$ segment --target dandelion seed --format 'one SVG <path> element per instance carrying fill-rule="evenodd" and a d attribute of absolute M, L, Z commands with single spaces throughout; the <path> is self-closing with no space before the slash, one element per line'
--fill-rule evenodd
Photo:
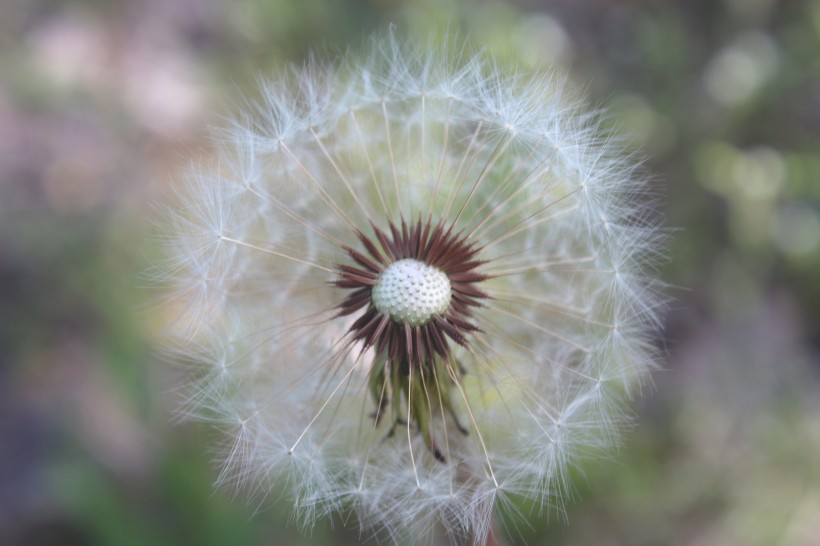
<path fill-rule="evenodd" d="M 286 486 L 304 523 L 352 509 L 363 526 L 384 531 L 392 538 L 425 534 L 438 525 L 456 539 L 485 543 L 495 513 L 520 496 L 560 511 L 569 465 L 614 443 L 621 418 L 620 399 L 642 380 L 654 361 L 648 337 L 659 305 L 658 284 L 641 273 L 656 251 L 658 234 L 642 199 L 644 183 L 598 132 L 597 117 L 580 112 L 556 77 L 505 74 L 481 57 L 422 50 L 388 38 L 365 60 L 337 68 L 312 66 L 265 85 L 256 109 L 219 135 L 220 155 L 216 166 L 198 169 L 178 193 L 181 204 L 168 221 L 168 261 L 163 274 L 176 291 L 171 300 L 180 318 L 171 325 L 179 354 L 202 365 L 184 409 L 190 417 L 206 420 L 233 432 L 220 482 L 248 486 L 265 495 L 271 487 Z"/>

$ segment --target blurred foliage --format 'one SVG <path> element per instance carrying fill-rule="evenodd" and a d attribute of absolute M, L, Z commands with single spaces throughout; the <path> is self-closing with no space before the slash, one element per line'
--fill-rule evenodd
<path fill-rule="evenodd" d="M 565 70 L 593 102 L 608 106 L 614 130 L 645 162 L 673 235 L 664 274 L 676 299 L 659 339 L 670 358 L 654 389 L 642 399 L 635 425 L 615 461 L 592 461 L 576 471 L 577 494 L 564 507 L 509 528 L 510 540 L 521 544 L 587 544 L 820 545 L 820 280 L 820 2 L 815 0 L 571 1 L 236 0 L 14 1 L 0 5 L 0 428 L 0 544 L 356 544 L 361 538 L 338 521 L 304 535 L 291 519 L 286 498 L 247 500 L 245 493 L 211 489 L 218 470 L 211 461 L 216 439 L 198 427 L 172 425 L 176 372 L 152 351 L 157 321 L 139 272 L 145 269 L 152 201 L 191 156 L 207 153 L 205 130 L 263 75 L 308 56 L 358 48 L 367 36 L 393 22 L 411 33 L 459 32 L 512 66 Z"/>

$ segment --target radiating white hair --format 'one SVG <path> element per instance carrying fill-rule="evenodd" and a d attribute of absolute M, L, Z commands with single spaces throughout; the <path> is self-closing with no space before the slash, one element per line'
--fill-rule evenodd
<path fill-rule="evenodd" d="M 586 113 L 558 75 L 503 72 L 489 57 L 451 46 L 414 45 L 389 37 L 374 40 L 372 53 L 363 61 L 350 56 L 333 67 L 312 63 L 262 85 L 261 99 L 216 135 L 219 158 L 195 169 L 179 185 L 163 222 L 168 260 L 158 266 L 158 277 L 170 288 L 166 305 L 174 319 L 168 329 L 176 357 L 196 364 L 183 409 L 186 416 L 216 424 L 232 435 L 219 481 L 265 493 L 276 487 L 286 487 L 303 522 L 352 511 L 363 526 L 397 540 L 409 533 L 418 539 L 439 523 L 457 540 L 485 541 L 495 510 L 520 496 L 543 508 L 562 508 L 569 466 L 616 443 L 624 401 L 647 376 L 656 359 L 651 340 L 661 300 L 661 285 L 646 273 L 657 257 L 660 237 L 645 181 L 600 126 L 600 114 Z M 350 263 L 348 248 L 362 248 L 358 234 L 418 220 L 447 225 L 480 250 L 483 299 L 472 315 L 469 343 L 452 345 L 446 377 L 427 378 L 424 388 L 441 457 L 433 455 L 411 414 L 409 401 L 398 396 L 397 423 L 372 418 L 377 408 L 368 389 L 380 354 L 349 337 L 356 316 L 338 316 L 346 292 L 337 286 L 339 264 Z M 452 415 L 443 408 L 441 382 L 449 384 Z"/>

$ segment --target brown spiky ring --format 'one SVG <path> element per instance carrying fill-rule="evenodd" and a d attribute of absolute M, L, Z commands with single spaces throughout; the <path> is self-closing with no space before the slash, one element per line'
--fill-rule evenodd
<path fill-rule="evenodd" d="M 351 344 L 361 342 L 363 347 L 375 349 L 374 365 L 370 371 L 369 388 L 376 404 L 375 418 L 378 423 L 387 408 L 392 408 L 391 434 L 396 425 L 410 420 L 421 433 L 427 446 L 438 460 L 445 461 L 437 446 L 433 415 L 444 410 L 465 435 L 468 431 L 459 423 L 454 410 L 449 388 L 464 373 L 455 362 L 452 343 L 469 349 L 471 336 L 481 329 L 470 320 L 488 295 L 477 286 L 489 277 L 478 270 L 485 262 L 477 258 L 481 249 L 451 227 L 419 219 L 414 225 L 389 223 L 389 234 L 372 224 L 373 238 L 359 231 L 356 235 L 366 251 L 343 247 L 355 264 L 337 264 L 338 277 L 334 286 L 352 291 L 338 306 L 338 316 L 347 316 L 364 311 L 352 324 L 347 333 Z"/>

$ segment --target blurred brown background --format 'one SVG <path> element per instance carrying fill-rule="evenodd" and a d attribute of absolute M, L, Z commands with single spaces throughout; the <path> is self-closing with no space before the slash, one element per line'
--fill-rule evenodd
<path fill-rule="evenodd" d="M 251 505 L 229 491 L 214 491 L 213 436 L 203 427 L 171 423 L 180 372 L 157 356 L 157 310 L 148 304 L 153 290 L 141 276 L 156 251 L 150 242 L 152 207 L 191 159 L 208 155 L 207 126 L 219 123 L 243 94 L 252 93 L 255 78 L 305 58 L 310 50 L 336 51 L 361 45 L 363 38 L 393 22 L 412 33 L 446 28 L 463 33 L 510 64 L 534 69 L 556 66 L 568 72 L 594 105 L 603 103 L 664 194 L 667 224 L 676 228 L 663 274 L 675 299 L 658 340 L 669 360 L 637 406 L 637 423 L 614 460 L 588 462 L 577 474 L 577 497 L 567 504 L 567 519 L 536 516 L 511 531 L 510 543 L 537 545 L 819 545 L 820 536 L 820 0 L 571 1 L 219 0 L 11 0 L 0 5 L 0 545 L 199 545 L 358 544 L 360 536 L 337 521 L 302 534 L 290 519 L 287 500 Z"/>

